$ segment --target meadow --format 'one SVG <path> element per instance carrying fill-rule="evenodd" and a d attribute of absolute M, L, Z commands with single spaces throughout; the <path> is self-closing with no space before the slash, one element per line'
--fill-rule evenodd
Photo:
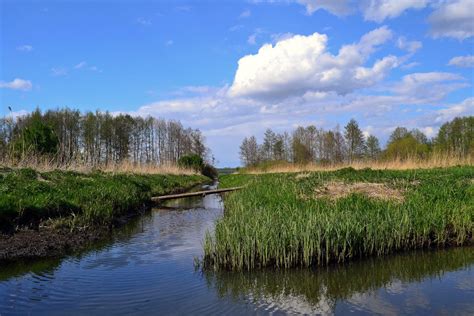
<path fill-rule="evenodd" d="M 346 261 L 367 256 L 382 256 L 390 253 L 412 249 L 457 246 L 472 244 L 474 224 L 474 166 L 401 170 L 382 170 L 345 168 L 333 171 L 286 173 L 240 174 L 221 176 L 220 181 L 222 187 L 245 185 L 245 189 L 225 196 L 225 216 L 218 220 L 213 233 L 207 233 L 204 242 L 204 267 L 216 269 L 249 270 L 265 267 L 287 268 L 316 266 Z"/>
<path fill-rule="evenodd" d="M 147 174 L 144 169 L 141 173 L 95 171 L 83 172 L 60 170 L 40 172 L 30 168 L 2 168 L 0 172 L 0 229 L 4 232 L 11 232 L 20 227 L 37 228 L 39 224 L 54 218 L 55 224 L 61 223 L 69 226 L 82 225 L 110 225 L 119 217 L 132 213 L 136 213 L 149 203 L 150 197 L 186 189 L 210 179 L 196 174 Z"/>

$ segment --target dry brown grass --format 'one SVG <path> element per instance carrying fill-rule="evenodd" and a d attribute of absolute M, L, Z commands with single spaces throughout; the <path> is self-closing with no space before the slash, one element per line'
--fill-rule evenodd
<path fill-rule="evenodd" d="M 255 174 L 270 173 L 291 173 L 302 172 L 325 171 L 331 171 L 349 167 L 351 167 L 358 170 L 361 169 L 369 168 L 377 170 L 385 170 L 389 169 L 394 170 L 427 169 L 442 167 L 449 167 L 463 165 L 474 165 L 474 155 L 463 157 L 444 154 L 432 154 L 429 158 L 423 159 L 418 158 L 400 159 L 373 161 L 358 161 L 351 164 L 346 163 L 338 164 L 323 165 L 314 163 L 302 165 L 301 164 L 283 163 L 276 164 L 272 166 L 261 168 L 257 167 L 244 169 L 243 173 Z"/>
<path fill-rule="evenodd" d="M 360 182 L 352 183 L 346 183 L 338 181 L 334 181 L 326 184 L 325 186 L 317 188 L 315 191 L 315 197 L 320 198 L 328 198 L 332 200 L 336 200 L 340 198 L 346 197 L 353 193 L 363 194 L 371 198 L 389 201 L 403 202 L 404 198 L 401 190 L 391 188 L 383 183 Z"/>
<path fill-rule="evenodd" d="M 156 164 L 135 164 L 128 161 L 124 161 L 118 164 L 107 164 L 95 165 L 95 166 L 78 161 L 62 164 L 60 164 L 51 159 L 45 158 L 46 157 L 41 158 L 30 156 L 31 157 L 17 161 L 0 161 L 0 167 L 19 168 L 31 168 L 41 172 L 46 172 L 56 170 L 71 171 L 75 171 L 83 173 L 87 173 L 98 170 L 105 172 L 116 173 L 147 174 L 161 174 L 184 175 L 194 175 L 199 173 L 194 170 L 182 168 L 174 164 L 164 164 L 160 165 Z"/>

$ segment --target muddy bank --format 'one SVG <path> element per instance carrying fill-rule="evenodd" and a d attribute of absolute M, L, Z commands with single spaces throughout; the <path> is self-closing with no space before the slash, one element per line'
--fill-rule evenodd
<path fill-rule="evenodd" d="M 0 261 L 10 261 L 29 258 L 57 257 L 85 248 L 91 243 L 98 241 L 111 235 L 111 231 L 107 229 L 84 229 L 80 231 L 69 231 L 65 229 L 41 228 L 38 230 L 33 230 L 29 229 L 21 230 L 11 235 L 0 235 Z"/>

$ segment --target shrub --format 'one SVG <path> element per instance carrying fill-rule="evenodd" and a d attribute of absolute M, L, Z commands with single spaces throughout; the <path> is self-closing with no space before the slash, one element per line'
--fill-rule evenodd
<path fill-rule="evenodd" d="M 178 164 L 180 167 L 193 169 L 197 171 L 202 171 L 202 170 L 204 166 L 204 162 L 202 157 L 196 154 L 189 154 L 191 155 L 186 155 L 182 157 L 178 160 Z"/>

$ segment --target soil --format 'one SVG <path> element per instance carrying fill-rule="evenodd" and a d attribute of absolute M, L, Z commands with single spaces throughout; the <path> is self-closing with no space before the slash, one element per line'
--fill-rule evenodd
<path fill-rule="evenodd" d="M 80 231 L 71 231 L 64 229 L 58 229 L 47 227 L 42 227 L 37 230 L 27 229 L 20 230 L 11 235 L 0 235 L 0 260 L 7 261 L 27 258 L 52 257 L 58 257 L 81 249 L 92 243 L 104 238 L 110 234 L 108 230 L 102 229 L 84 229 Z"/>

